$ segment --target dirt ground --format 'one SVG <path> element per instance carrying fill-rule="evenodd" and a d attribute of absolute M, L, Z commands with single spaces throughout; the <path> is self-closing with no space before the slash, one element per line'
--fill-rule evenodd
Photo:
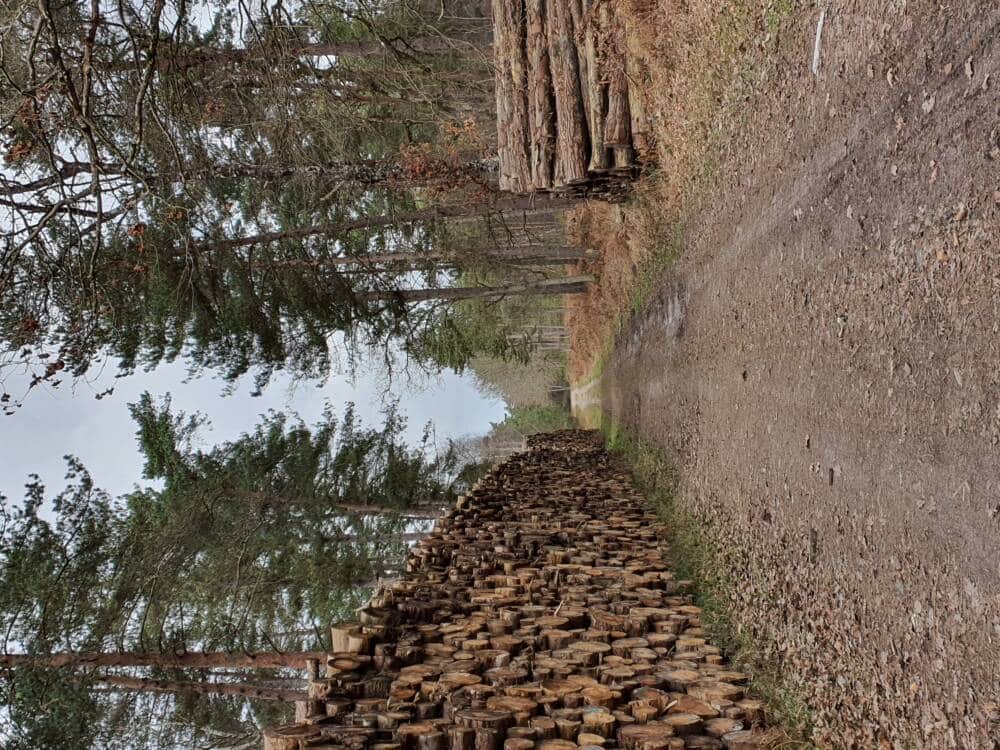
<path fill-rule="evenodd" d="M 818 9 L 795 13 L 782 44 L 778 80 L 747 104 L 739 136 L 725 147 L 718 185 L 683 227 L 680 258 L 664 273 L 651 300 L 622 332 L 599 385 L 605 411 L 668 451 L 680 471 L 682 498 L 718 544 L 734 584 L 731 604 L 737 620 L 783 668 L 816 713 L 816 742 L 834 747 L 1000 748 L 1000 93 L 1000 4 L 987 0 L 832 2 L 827 6 L 819 77 L 810 72 Z"/>

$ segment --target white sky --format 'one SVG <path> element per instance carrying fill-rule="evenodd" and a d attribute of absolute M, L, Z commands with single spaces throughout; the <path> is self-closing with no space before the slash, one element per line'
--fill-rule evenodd
<path fill-rule="evenodd" d="M 127 407 L 147 389 L 155 398 L 171 392 L 174 410 L 207 414 L 213 428 L 202 432 L 205 447 L 234 438 L 252 428 L 269 409 L 297 413 L 310 425 L 320 416 L 326 402 L 340 415 L 346 403 L 354 400 L 358 416 L 368 425 L 381 425 L 385 380 L 376 368 L 358 373 L 353 384 L 346 376 L 334 374 L 318 387 L 314 382 L 293 383 L 289 375 L 278 373 L 260 397 L 251 397 L 252 383 L 246 378 L 232 395 L 224 395 L 225 383 L 210 373 L 187 382 L 184 363 L 179 361 L 114 381 L 112 365 L 97 387 L 77 386 L 76 393 L 66 384 L 54 390 L 33 392 L 15 416 L 0 417 L 0 492 L 16 503 L 23 497 L 23 485 L 29 473 L 39 473 L 52 495 L 64 486 L 64 454 L 78 456 L 91 473 L 96 485 L 117 496 L 142 481 L 142 464 L 134 436 L 135 429 Z M 409 419 L 405 438 L 410 444 L 418 442 L 427 422 L 432 420 L 437 443 L 443 446 L 447 439 L 486 433 L 492 421 L 502 421 L 506 410 L 502 401 L 484 398 L 473 386 L 471 375 L 460 376 L 448 371 L 421 383 L 394 382 L 391 391 L 400 401 L 401 412 Z M 115 394 L 97 401 L 92 393 L 114 383 Z"/>
<path fill-rule="evenodd" d="M 23 495 L 23 484 L 31 472 L 40 475 L 52 496 L 64 486 L 64 454 L 76 455 L 90 471 L 97 486 L 117 495 L 144 481 L 141 476 L 141 461 L 134 437 L 135 428 L 128 411 L 128 403 L 136 401 L 144 390 L 156 397 L 171 393 L 174 410 L 205 413 L 213 429 L 201 431 L 206 446 L 230 440 L 251 429 L 268 410 L 296 413 L 308 424 L 314 422 L 328 402 L 339 416 L 349 400 L 355 402 L 357 414 L 366 425 L 380 426 L 385 397 L 385 379 L 377 365 L 358 373 L 353 383 L 342 374 L 333 374 L 318 387 L 312 382 L 293 383 L 289 376 L 278 372 L 260 397 L 251 397 L 252 383 L 245 377 L 231 395 L 224 395 L 226 384 L 209 372 L 188 382 L 184 361 L 179 361 L 115 380 L 113 363 L 96 383 L 76 385 L 75 392 L 68 381 L 55 390 L 32 392 L 14 416 L 0 416 L 0 493 L 17 503 Z M 501 421 L 507 411 L 502 401 L 482 397 L 473 386 L 471 375 L 460 376 L 450 371 L 416 384 L 402 379 L 392 385 L 390 398 L 399 398 L 401 411 L 408 419 L 406 442 L 417 443 L 428 421 L 432 421 L 437 442 L 443 446 L 449 438 L 484 434 L 493 422 Z M 189 9 L 189 19 L 205 31 L 218 8 L 231 3 L 198 3 Z M 24 382 L 12 377 L 3 388 L 16 396 L 22 395 Z M 114 384 L 114 395 L 98 401 L 93 394 Z M 172 23 L 169 3 L 163 24 Z M 293 15 L 298 2 L 284 5 Z M 3 217 L 3 225 L 9 225 L 10 217 Z M 5 177 L 14 178 L 4 167 Z"/>

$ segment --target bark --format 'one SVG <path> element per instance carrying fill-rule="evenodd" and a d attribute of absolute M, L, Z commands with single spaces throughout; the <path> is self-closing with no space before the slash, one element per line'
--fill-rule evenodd
<path fill-rule="evenodd" d="M 586 157 L 590 155 L 581 86 L 570 0 L 549 0 L 546 4 L 549 51 L 556 109 L 556 156 L 554 182 L 556 186 L 578 184 L 586 180 Z"/>
<path fill-rule="evenodd" d="M 362 293 L 359 297 L 365 300 L 400 298 L 407 302 L 414 302 L 434 300 L 453 301 L 487 298 L 501 298 L 509 296 L 518 296 L 580 293 L 586 290 L 587 284 L 593 279 L 587 276 L 561 278 L 497 287 L 456 287 L 413 289 L 378 291 Z"/>
<path fill-rule="evenodd" d="M 572 207 L 582 199 L 577 196 L 544 197 L 528 194 L 503 198 L 490 203 L 478 202 L 439 206 L 377 217 L 367 217 L 335 223 L 325 223 L 304 227 L 198 244 L 196 248 L 213 249 L 228 249 L 278 241 L 301 239 L 317 236 L 335 237 L 354 230 L 374 229 L 439 219 L 464 219 L 485 217 L 508 212 L 528 212 Z"/>
<path fill-rule="evenodd" d="M 400 517 L 412 519 L 423 519 L 430 520 L 440 518 L 444 516 L 444 511 L 440 509 L 406 508 L 398 510 L 379 506 L 339 504 L 332 507 L 338 510 L 365 515 L 399 515 Z"/>
<path fill-rule="evenodd" d="M 632 144 L 640 159 L 649 155 L 650 141 L 647 123 L 647 117 L 643 92 L 646 79 L 641 52 L 641 47 L 636 30 L 630 27 L 626 20 L 625 32 L 625 63 Z"/>
<path fill-rule="evenodd" d="M 203 669 L 214 668 L 304 668 L 307 659 L 326 659 L 326 652 L 264 652 L 252 654 L 219 652 L 188 652 L 179 654 L 130 652 L 120 653 L 98 652 L 63 652 L 46 655 L 14 654 L 0 654 L 0 667 L 38 667 L 49 668 L 72 667 L 132 667 L 195 668 Z"/>
<path fill-rule="evenodd" d="M 608 73 L 608 107 L 603 136 L 605 145 L 617 148 L 629 147 L 631 143 L 629 104 L 626 75 L 623 67 L 616 65 Z"/>
<path fill-rule="evenodd" d="M 546 24 L 546 0 L 526 0 L 527 46 L 529 95 L 531 188 L 536 189 L 552 188 L 555 147 L 555 115 L 552 97 L 552 83 Z"/>
<path fill-rule="evenodd" d="M 261 263 L 249 262 L 251 269 L 272 271 L 289 270 L 301 271 L 358 266 L 361 271 L 379 272 L 390 270 L 431 266 L 438 267 L 451 267 L 463 261 L 513 264 L 531 266 L 558 265 L 589 257 L 585 250 L 571 247 L 551 247 L 539 245 L 520 247 L 469 248 L 448 252 L 409 252 L 351 255 L 320 259 L 292 258 Z"/>
<path fill-rule="evenodd" d="M 610 157 L 604 145 L 603 133 L 604 121 L 607 109 L 607 93 L 605 81 L 602 79 L 597 52 L 597 33 L 592 12 L 593 4 L 591 0 L 584 2 L 585 22 L 583 51 L 586 62 L 586 76 L 583 85 L 587 88 L 588 124 L 590 139 L 590 157 L 588 167 L 592 172 L 610 167 Z"/>
<path fill-rule="evenodd" d="M 438 53 L 466 49 L 470 46 L 487 48 L 490 43 L 490 32 L 475 32 L 454 37 L 429 36 L 389 40 L 370 40 L 328 43 L 320 42 L 313 43 L 293 42 L 268 46 L 226 49 L 210 48 L 195 49 L 157 59 L 155 67 L 157 71 L 179 72 L 195 67 L 266 62 L 272 65 L 297 59 L 304 56 L 367 57 L 389 53 L 406 55 Z M 94 63 L 95 70 L 110 72 L 145 68 L 145 61 Z"/>
<path fill-rule="evenodd" d="M 375 505 L 350 504 L 331 502 L 328 507 L 333 511 L 366 515 L 383 515 L 414 519 L 435 519 L 444 515 L 444 511 L 439 507 L 419 506 L 414 506 L 406 508 L 397 508 Z M 267 505 L 276 506 L 292 505 L 301 501 L 295 497 L 264 492 L 225 490 L 222 495 L 228 499 L 253 502 L 263 506 Z"/>
<path fill-rule="evenodd" d="M 139 678 L 117 675 L 103 675 L 96 678 L 99 682 L 115 687 L 134 691 L 182 694 L 228 695 L 266 701 L 291 702 L 308 700 L 307 691 L 266 688 L 246 683 L 205 683 L 145 678 Z"/>
<path fill-rule="evenodd" d="M 524 0 L 493 0 L 496 55 L 496 81 L 498 120 L 498 136 L 502 158 L 500 188 L 513 192 L 525 192 L 531 187 L 528 147 L 529 116 L 528 112 L 527 77 L 528 62 L 526 58 L 524 16 Z"/>
<path fill-rule="evenodd" d="M 454 180 L 491 179 L 497 166 L 492 158 L 466 162 L 455 166 L 446 164 L 436 165 L 432 164 L 430 174 L 419 176 L 398 161 L 370 160 L 355 162 L 331 162 L 317 165 L 283 166 L 244 164 L 215 166 L 190 172 L 184 176 L 188 179 L 220 179 L 249 178 L 271 180 L 286 180 L 298 177 L 317 177 L 368 187 L 388 186 L 393 187 L 412 187 L 421 186 L 446 178 Z M 162 176 L 151 178 L 159 182 L 168 182 L 172 178 Z"/>

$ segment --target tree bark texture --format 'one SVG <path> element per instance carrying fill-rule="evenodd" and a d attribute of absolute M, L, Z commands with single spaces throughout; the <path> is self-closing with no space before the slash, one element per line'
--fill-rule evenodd
<path fill-rule="evenodd" d="M 49 668 L 72 667 L 96 667 L 111 668 L 116 667 L 209 668 L 303 668 L 309 659 L 326 659 L 325 652 L 263 652 L 251 654 L 220 652 L 153 653 L 131 652 L 115 653 L 109 652 L 64 652 L 45 655 L 19 654 L 0 654 L 0 667 L 38 667 Z"/>
<path fill-rule="evenodd" d="M 501 167 L 500 189 L 511 191 L 559 191 L 605 181 L 628 180 L 638 171 L 637 152 L 649 154 L 645 106 L 639 88 L 643 81 L 637 45 L 628 43 L 624 19 L 609 3 L 592 0 L 493 0 L 493 14 L 498 31 L 495 38 L 494 57 L 497 72 L 498 154 Z M 527 130 L 524 134 L 518 114 L 523 106 L 522 95 L 527 95 Z M 522 158 L 521 143 L 527 137 L 527 164 Z M 614 199 L 614 191 L 607 191 L 603 197 Z M 520 75 L 522 67 L 527 70 L 523 80 Z"/>

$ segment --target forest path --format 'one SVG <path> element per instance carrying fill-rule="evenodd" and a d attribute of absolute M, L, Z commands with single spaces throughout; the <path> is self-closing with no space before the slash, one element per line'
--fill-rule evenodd
<path fill-rule="evenodd" d="M 811 74 L 812 39 L 800 49 L 802 65 L 747 110 L 746 129 L 720 168 L 725 180 L 684 232 L 682 257 L 666 272 L 650 302 L 623 333 L 601 381 L 603 410 L 667 452 L 680 472 L 682 498 L 706 523 L 733 581 L 733 612 L 799 685 L 817 716 L 817 739 L 848 747 L 999 748 L 1000 729 L 1000 288 L 1000 5 L 980 0 L 942 6 L 919 2 L 833 3 L 825 16 L 819 78 Z"/>

